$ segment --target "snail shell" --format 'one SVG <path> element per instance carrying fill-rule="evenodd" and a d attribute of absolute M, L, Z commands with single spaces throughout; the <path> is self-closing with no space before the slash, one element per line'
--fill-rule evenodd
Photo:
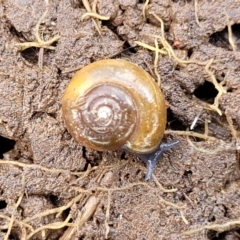
<path fill-rule="evenodd" d="M 63 116 L 67 129 L 77 142 L 85 146 L 93 149 L 102 151 L 107 150 L 113 150 L 124 147 L 133 152 L 140 153 L 149 153 L 154 151 L 159 145 L 162 139 L 164 133 L 166 122 L 166 108 L 163 95 L 158 86 L 148 73 L 133 63 L 123 60 L 116 60 L 111 59 L 107 60 L 101 60 L 86 66 L 76 73 L 65 90 L 62 103 Z"/>

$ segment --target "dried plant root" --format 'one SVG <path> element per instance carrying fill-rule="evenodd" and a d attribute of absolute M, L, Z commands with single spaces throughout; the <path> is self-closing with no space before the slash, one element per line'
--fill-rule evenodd
<path fill-rule="evenodd" d="M 31 47 L 44 48 L 52 50 L 56 49 L 55 48 L 54 46 L 51 46 L 52 44 L 60 39 L 60 35 L 55 36 L 51 39 L 46 41 L 41 39 L 39 32 L 40 32 L 40 26 L 43 20 L 46 16 L 48 12 L 49 8 L 48 10 L 49 1 L 45 0 L 47 7 L 45 11 L 42 16 L 37 23 L 35 29 L 35 39 L 37 39 L 33 42 L 29 42 L 17 43 L 16 46 L 20 47 L 21 51 L 25 50 L 26 49 Z"/>
<path fill-rule="evenodd" d="M 205 129 L 204 134 L 199 133 L 192 131 L 178 131 L 166 130 L 165 133 L 166 134 L 174 133 L 178 135 L 185 135 L 190 146 L 196 150 L 197 151 L 209 154 L 215 154 L 220 151 L 227 149 L 225 148 L 227 147 L 225 142 L 219 139 L 212 137 L 209 136 L 208 122 L 205 119 Z M 212 150 L 209 149 L 196 147 L 191 140 L 190 137 L 195 137 L 200 138 L 205 140 L 218 141 L 219 141 L 218 147 Z"/>
<path fill-rule="evenodd" d="M 65 221 L 61 222 L 56 222 L 44 225 L 44 226 L 38 228 L 32 232 L 27 236 L 27 240 L 32 238 L 35 234 L 41 231 L 48 229 L 60 229 L 66 226 L 68 226 L 68 224 L 71 219 L 71 214 L 69 214 L 67 218 L 66 217 Z"/>
<path fill-rule="evenodd" d="M 82 0 L 82 2 L 84 6 L 87 11 L 87 13 L 83 14 L 83 16 L 81 18 L 82 22 L 85 18 L 90 17 L 92 17 L 93 22 L 99 34 L 100 36 L 101 34 L 101 22 L 98 20 L 108 20 L 111 18 L 108 16 L 103 16 L 97 13 L 97 1 L 99 0 L 94 0 L 92 8 L 91 8 L 88 0 Z"/>
<path fill-rule="evenodd" d="M 24 195 L 25 182 L 25 178 L 23 174 L 22 181 L 22 193 L 19 197 L 17 202 L 14 206 L 11 216 L 8 226 L 8 229 L 6 235 L 4 236 L 4 240 L 8 240 L 15 220 L 15 215 L 20 204 Z M 24 231 L 21 232 L 24 233 Z"/>
<path fill-rule="evenodd" d="M 190 139 L 188 135 L 187 138 L 187 140 L 190 146 L 193 148 L 197 151 L 212 155 L 213 154 L 215 154 L 219 152 L 220 151 L 221 151 L 225 150 L 224 145 L 226 144 L 221 140 L 220 139 L 220 143 L 215 149 L 211 150 L 209 149 L 196 147 Z"/>
<path fill-rule="evenodd" d="M 237 46 L 235 45 L 233 36 L 232 29 L 230 22 L 229 17 L 227 13 L 225 13 L 225 15 L 227 19 L 228 36 L 228 40 L 231 47 L 232 47 L 233 51 L 236 51 L 237 50 Z"/>
<path fill-rule="evenodd" d="M 145 22 L 146 20 L 146 9 L 149 3 L 149 0 L 146 0 L 143 6 L 142 13 L 144 20 Z"/>
<path fill-rule="evenodd" d="M 235 140 L 236 142 L 239 141 L 239 135 L 240 135 L 236 130 L 233 124 L 233 119 L 232 121 L 231 115 L 230 117 L 227 113 L 226 116 L 226 118 L 230 129 L 231 131 L 232 136 Z"/>
<path fill-rule="evenodd" d="M 163 47 L 162 49 L 157 50 L 156 47 L 154 47 L 145 43 L 139 41 L 135 41 L 136 44 L 142 47 L 155 52 L 158 51 L 159 53 L 163 55 L 167 55 L 171 58 L 172 58 L 180 65 L 184 66 L 187 64 L 195 64 L 199 65 L 204 66 L 208 63 L 207 61 L 201 62 L 203 61 L 189 60 L 184 60 L 177 57 L 172 47 L 168 42 L 165 37 L 164 27 L 164 23 L 162 19 L 155 14 L 153 13 L 151 13 L 160 23 L 161 32 L 161 36 L 159 35 L 152 34 L 148 34 L 148 36 L 159 39 Z M 217 60 L 213 61 L 213 63 L 225 60 L 223 59 L 221 60 Z"/>
<path fill-rule="evenodd" d="M 184 215 L 182 210 L 180 210 L 180 213 L 184 223 L 187 225 L 189 224 L 189 223 L 185 216 Z"/>
<path fill-rule="evenodd" d="M 33 227 L 29 224 L 23 222 L 23 221 L 16 219 L 14 219 L 14 223 L 16 223 L 13 225 L 17 225 L 21 228 L 27 228 L 31 231 L 33 231 Z M 1 214 L 0 213 L 0 218 L 8 220 L 10 223 L 11 219 L 11 218 L 5 215 Z M 9 227 L 9 225 L 2 225 L 0 228 L 1 229 L 8 229 Z"/>
<path fill-rule="evenodd" d="M 218 91 L 218 93 L 214 100 L 214 104 L 209 106 L 211 107 L 210 108 L 215 111 L 220 115 L 222 115 L 222 113 L 220 109 L 219 108 L 219 101 L 220 97 L 224 94 L 226 94 L 226 90 L 223 88 L 222 84 L 224 84 L 224 82 L 218 83 L 215 76 L 214 75 L 209 69 L 211 65 L 212 64 L 214 59 L 212 59 L 206 64 L 205 69 L 205 71 L 209 76 L 210 77 L 208 81 L 210 81 Z"/>
<path fill-rule="evenodd" d="M 105 226 L 106 230 L 105 235 L 105 239 L 108 239 L 108 235 L 110 230 L 110 228 L 108 224 L 108 222 L 110 218 L 110 212 L 111 196 L 111 191 L 108 191 L 108 199 L 106 212 L 105 221 Z"/>
<path fill-rule="evenodd" d="M 92 167 L 89 163 L 87 169 L 87 170 L 83 172 L 72 172 L 71 174 L 78 176 L 82 176 L 77 179 L 82 179 L 86 177 L 93 171 L 98 169 L 98 167 L 96 166 Z"/>
<path fill-rule="evenodd" d="M 160 203 L 164 203 L 163 204 L 168 206 L 173 207 L 173 208 L 178 210 L 182 219 L 185 224 L 188 224 L 188 222 L 183 213 L 181 209 L 184 209 L 186 206 L 186 204 L 180 205 L 175 204 L 171 202 L 165 200 L 159 195 L 158 195 Z"/>
<path fill-rule="evenodd" d="M 161 36 L 153 34 L 150 34 L 148 35 L 154 38 L 160 39 L 160 41 L 163 46 L 163 48 L 160 53 L 164 55 L 168 55 L 169 57 L 174 59 L 180 66 L 186 66 L 186 64 L 195 64 L 203 66 L 204 66 L 208 63 L 205 61 L 206 62 L 191 60 L 184 60 L 177 57 L 172 47 L 167 41 L 166 39 Z M 147 45 L 141 42 L 137 42 L 136 40 L 136 42 L 138 45 L 146 48 L 153 51 L 156 51 L 156 48 L 149 45 Z M 214 61 L 217 62 L 219 61 Z M 138 44 L 139 43 L 141 44 Z"/>
<path fill-rule="evenodd" d="M 230 231 L 232 229 L 240 228 L 240 220 L 236 220 L 234 221 L 230 221 L 223 224 L 217 224 L 207 225 L 202 227 L 198 229 L 196 229 L 189 231 L 183 233 L 183 235 L 189 235 L 198 234 L 203 231 L 207 230 L 211 230 L 215 231 L 219 233 L 227 231 Z"/>
<path fill-rule="evenodd" d="M 158 50 L 154 47 L 145 43 L 139 41 L 135 41 L 136 44 L 142 47 L 155 52 L 157 51 L 162 54 L 165 55 L 167 55 L 167 52 L 165 50 L 159 49 Z"/>
<path fill-rule="evenodd" d="M 165 29 L 163 20 L 155 14 L 154 13 L 150 13 L 160 22 L 160 26 L 161 34 L 162 38 L 165 39 Z"/>
<path fill-rule="evenodd" d="M 27 164 L 19 162 L 8 160 L 6 160 L 0 159 L 0 164 L 7 164 L 16 166 L 24 168 L 28 168 L 39 169 L 43 171 L 53 173 L 53 174 L 66 173 L 77 176 L 82 176 L 82 178 L 86 177 L 93 171 L 97 170 L 98 168 L 97 166 L 91 167 L 91 165 L 88 165 L 88 167 L 86 171 L 82 172 L 70 172 L 69 170 L 59 169 L 52 169 L 35 164 Z"/>
<path fill-rule="evenodd" d="M 230 128 L 233 139 L 234 144 L 237 152 L 236 153 L 236 157 L 237 165 L 238 167 L 236 168 L 238 172 L 238 173 L 240 177 L 240 133 L 236 131 L 235 127 L 234 127 L 232 118 L 227 114 L 226 115 L 227 121 L 229 125 L 229 129 Z"/>
<path fill-rule="evenodd" d="M 160 202 L 164 203 L 165 205 L 170 206 L 177 209 L 183 209 L 187 206 L 185 204 L 180 206 L 173 203 L 165 200 L 160 196 L 158 196 L 160 200 Z"/>
<path fill-rule="evenodd" d="M 12 213 L 12 215 L 10 219 L 10 222 L 9 223 L 7 232 L 4 238 L 4 240 L 8 240 L 13 226 L 14 218 L 14 213 Z"/>
<path fill-rule="evenodd" d="M 156 49 L 155 53 L 154 68 L 154 72 L 157 79 L 158 86 L 162 85 L 161 84 L 161 79 L 159 74 L 157 70 L 159 58 L 159 54 L 158 50 L 159 50 L 157 39 L 155 39 L 155 49 Z"/>
<path fill-rule="evenodd" d="M 63 211 L 72 207 L 73 205 L 74 204 L 80 201 L 81 198 L 82 200 L 83 195 L 81 194 L 79 194 L 70 201 L 67 204 L 57 208 L 49 209 L 45 211 L 38 214 L 35 214 L 34 216 L 26 218 L 22 221 L 25 223 L 28 223 L 38 218 L 43 218 L 41 217 L 47 216 L 53 214 L 59 214 L 55 217 L 58 217 Z"/>
<path fill-rule="evenodd" d="M 164 188 L 157 179 L 155 175 L 153 173 L 152 177 L 155 183 L 161 191 L 162 191 L 166 193 L 176 192 L 178 190 L 176 188 L 168 189 Z"/>
<path fill-rule="evenodd" d="M 86 12 L 88 13 L 83 14 L 81 18 L 82 21 L 88 17 L 92 17 L 100 20 L 108 20 L 111 18 L 107 16 L 103 16 L 99 14 L 91 12 Z"/>
<path fill-rule="evenodd" d="M 218 140 L 220 143 L 217 148 L 213 149 L 215 150 L 211 150 L 204 148 L 200 148 L 196 147 L 190 139 L 188 135 L 187 138 L 187 140 L 190 146 L 194 148 L 197 151 L 209 154 L 215 154 L 220 151 L 225 150 L 225 147 L 223 147 L 227 144 L 225 142 L 219 139 Z M 206 118 L 205 123 L 205 128 L 204 135 L 207 136 L 208 136 L 209 133 L 208 122 Z M 217 140 L 216 138 L 215 140 Z"/>
<path fill-rule="evenodd" d="M 196 137 L 201 139 L 208 140 L 218 140 L 217 138 L 206 135 L 205 133 L 203 134 L 192 131 L 181 131 L 169 130 L 164 130 L 166 131 L 163 133 L 167 134 L 174 134 L 186 136 Z"/>
<path fill-rule="evenodd" d="M 198 0 L 194 0 L 194 5 L 195 13 L 195 17 L 196 23 L 197 23 L 199 27 L 201 27 L 198 17 Z"/>
<path fill-rule="evenodd" d="M 113 188 L 97 187 L 86 190 L 83 189 L 78 187 L 73 187 L 73 189 L 79 192 L 84 193 L 91 193 L 93 191 L 101 191 L 106 192 L 110 191 L 112 192 L 119 191 L 123 191 L 131 189 L 135 186 L 139 186 L 141 185 L 154 190 L 155 189 L 151 187 L 145 182 L 136 182 L 132 183 L 127 186 L 116 188 L 118 187 Z M 162 187 L 162 186 L 157 180 L 155 176 L 153 176 L 153 179 L 160 190 L 166 193 L 170 193 L 175 192 L 178 190 L 176 189 L 166 189 Z"/>

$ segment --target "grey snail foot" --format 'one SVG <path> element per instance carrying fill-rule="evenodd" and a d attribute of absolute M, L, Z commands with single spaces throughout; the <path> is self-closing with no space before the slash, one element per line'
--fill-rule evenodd
<path fill-rule="evenodd" d="M 161 157 L 164 151 L 166 151 L 176 146 L 181 142 L 179 141 L 178 140 L 171 143 L 161 143 L 157 149 L 154 152 L 145 154 L 137 154 L 138 157 L 147 162 L 147 168 L 146 181 L 149 181 L 151 178 L 152 174 L 157 162 Z"/>

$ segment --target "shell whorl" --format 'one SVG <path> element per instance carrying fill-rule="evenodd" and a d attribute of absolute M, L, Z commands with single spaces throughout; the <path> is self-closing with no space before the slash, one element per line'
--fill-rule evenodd
<path fill-rule="evenodd" d="M 130 137 L 133 134 L 137 120 L 137 112 L 136 105 L 132 99 L 131 95 L 116 85 L 107 83 L 94 86 L 90 89 L 71 106 L 71 110 L 74 115 L 74 119 L 80 124 L 76 128 L 78 136 L 82 138 L 82 143 L 86 140 L 90 141 L 94 146 L 99 148 L 99 150 L 107 149 L 109 150 L 116 149 L 125 144 L 125 143 Z"/>

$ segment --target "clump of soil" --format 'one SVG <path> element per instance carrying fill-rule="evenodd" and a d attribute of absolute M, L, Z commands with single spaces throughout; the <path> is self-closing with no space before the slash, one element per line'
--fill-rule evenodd
<path fill-rule="evenodd" d="M 153 0 L 148 1 L 126 0 L 70 1 L 46 0 L 38 1 L 2 0 L 0 6 L 0 51 L 1 55 L 0 68 L 0 158 L 0 239 L 173 239 L 240 239 L 240 199 L 239 195 L 240 179 L 239 161 L 240 97 L 240 46 L 239 42 L 240 30 L 240 1 L 221 0 L 217 1 Z M 132 154 L 121 150 L 115 151 L 98 152 L 84 147 L 75 142 L 67 131 L 62 119 L 61 100 L 65 88 L 76 71 L 89 63 L 108 58 L 124 58 L 142 67 L 160 84 L 168 105 L 168 123 L 163 141 L 181 140 L 179 146 L 166 152 L 154 171 L 152 182 L 145 182 L 146 165 Z"/>

